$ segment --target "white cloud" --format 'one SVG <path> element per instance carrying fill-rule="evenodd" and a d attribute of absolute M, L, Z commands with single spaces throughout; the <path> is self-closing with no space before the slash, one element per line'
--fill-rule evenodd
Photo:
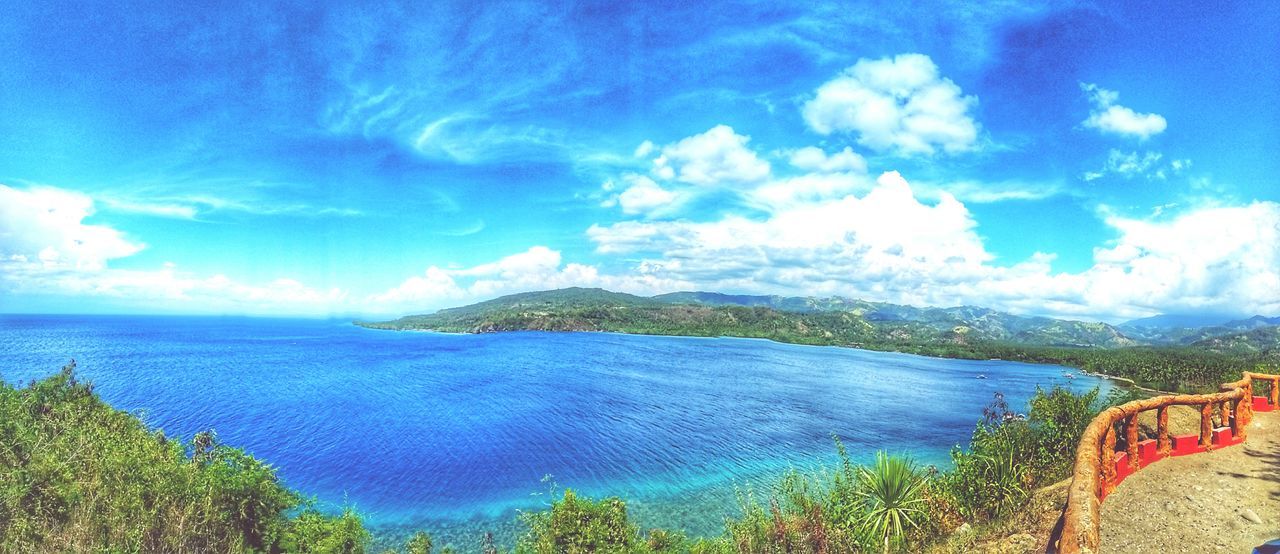
<path fill-rule="evenodd" d="M 132 256 L 144 248 L 143 244 L 129 239 L 116 228 L 84 223 L 95 211 L 93 199 L 83 193 L 52 187 L 34 187 L 20 190 L 0 184 L 0 294 L 83 297 L 120 300 L 135 307 L 144 306 L 154 310 L 178 310 L 190 312 L 277 313 L 324 313 L 343 302 L 347 293 L 339 289 L 317 290 L 291 279 L 277 279 L 265 285 L 245 284 L 221 275 L 202 277 L 181 271 L 170 263 L 158 269 L 122 269 L 110 267 L 111 261 Z"/>
<path fill-rule="evenodd" d="M 42 260 L 46 267 L 91 270 L 104 268 L 108 260 L 130 256 L 142 250 L 146 245 L 128 239 L 118 230 L 106 226 L 85 224 L 83 220 L 95 213 L 93 200 L 85 194 L 51 187 L 38 187 L 21 190 L 0 184 L 0 257 L 10 258 L 17 256 Z"/>
<path fill-rule="evenodd" d="M 693 283 L 696 288 L 775 294 L 819 295 L 830 294 L 920 305 L 977 304 L 1014 312 L 1117 320 L 1167 311 L 1208 310 L 1227 313 L 1280 313 L 1280 204 L 1264 201 L 1241 207 L 1202 207 L 1169 219 L 1165 209 L 1143 220 L 1106 214 L 1105 223 L 1117 232 L 1117 240 L 1095 250 L 1093 267 L 1076 273 L 1053 273 L 1051 254 L 1037 253 L 1023 261 L 998 265 L 976 231 L 977 223 L 962 203 L 941 190 L 935 203 L 924 203 L 901 176 L 892 172 L 882 175 L 865 195 L 792 203 L 761 219 L 730 215 L 714 221 L 629 221 L 591 227 L 587 232 L 600 254 L 638 256 L 634 273 L 662 280 Z"/>
<path fill-rule="evenodd" d="M 1093 106 L 1088 118 L 1083 122 L 1084 126 L 1106 133 L 1137 138 L 1143 140 L 1163 132 L 1167 126 L 1167 122 L 1163 116 L 1153 113 L 1139 113 L 1127 107 L 1116 104 L 1120 95 L 1117 92 L 1105 89 L 1091 83 L 1080 83 L 1081 89 L 1085 92 Z"/>
<path fill-rule="evenodd" d="M 773 212 L 791 206 L 847 196 L 852 193 L 869 190 L 874 184 L 874 180 L 864 173 L 846 172 L 842 173 L 807 173 L 791 177 L 772 180 L 748 192 L 748 198 L 752 200 L 755 206 L 768 212 Z"/>
<path fill-rule="evenodd" d="M 415 150 L 426 157 L 447 160 L 461 164 L 475 164 L 528 158 L 568 149 L 563 132 L 533 125 L 516 126 L 498 122 L 486 115 L 462 112 L 441 117 L 423 126 L 412 143 Z"/>
<path fill-rule="evenodd" d="M 631 185 L 618 196 L 617 201 L 625 214 L 634 214 L 647 213 L 670 205 L 676 198 L 675 194 L 663 188 L 647 176 L 629 175 L 624 177 Z"/>
<path fill-rule="evenodd" d="M 892 58 L 862 59 L 839 76 L 817 88 L 816 95 L 803 106 L 803 117 L 813 130 L 824 135 L 840 132 L 856 133 L 860 144 L 878 151 L 892 151 L 900 155 L 933 154 L 938 148 L 950 154 L 974 150 L 980 127 L 969 113 L 978 102 L 975 96 L 965 96 L 959 86 L 940 75 L 937 67 L 928 56 L 920 54 L 902 54 Z"/>
<path fill-rule="evenodd" d="M 674 179 L 690 184 L 703 186 L 754 183 L 766 179 L 770 173 L 770 164 L 757 156 L 755 152 L 747 147 L 750 137 L 737 134 L 730 126 L 718 125 L 703 133 L 685 138 L 676 143 L 663 147 L 660 156 L 654 160 L 654 174 L 663 179 Z"/>
<path fill-rule="evenodd" d="M 1114 175 L 1127 179 L 1138 177 L 1161 180 L 1165 179 L 1171 175 L 1177 175 L 1190 168 L 1192 162 L 1188 159 L 1175 159 L 1166 164 L 1161 163 L 1164 157 L 1162 153 L 1153 151 L 1139 152 L 1126 152 L 1116 149 L 1110 149 L 1108 158 L 1103 167 L 1096 171 L 1085 172 L 1081 178 L 1086 181 L 1093 181 L 1110 175 Z"/>
<path fill-rule="evenodd" d="M 714 222 L 622 222 L 607 226 L 593 225 L 587 232 L 602 254 L 649 254 L 640 264 L 642 274 L 726 290 L 763 289 L 801 294 L 842 294 L 874 298 L 925 301 L 930 289 L 919 281 L 945 282 L 978 272 L 990 258 L 973 229 L 976 225 L 963 205 L 946 195 L 933 206 L 916 201 L 907 182 L 895 171 L 880 176 L 874 189 L 861 198 L 850 195 L 839 199 L 793 205 L 761 221 L 733 215 Z"/>
<path fill-rule="evenodd" d="M 1280 314 L 1280 203 L 1256 202 L 1245 206 L 1212 207 L 1189 211 L 1169 220 L 1134 219 L 1111 216 L 1105 222 L 1119 232 L 1119 237 L 1110 247 L 1094 249 L 1095 266 L 1087 272 L 1092 308 L 1102 313 L 1136 309 L 1152 312 L 1198 311 Z"/>
<path fill-rule="evenodd" d="M 944 192 L 963 202 L 978 204 L 1012 201 L 1031 201 L 1040 200 L 1068 193 L 1061 182 L 1053 181 L 1040 182 L 1015 180 L 995 181 L 980 181 L 962 179 L 934 183 L 928 182 L 915 182 L 913 188 L 919 198 L 926 199 L 936 199 Z"/>
<path fill-rule="evenodd" d="M 456 282 L 447 270 L 432 265 L 421 276 L 411 276 L 399 285 L 385 292 L 372 296 L 370 300 L 376 305 L 402 305 L 427 300 L 440 302 L 464 297 L 466 293 Z"/>
<path fill-rule="evenodd" d="M 803 171 L 826 173 L 847 172 L 865 172 L 867 168 L 865 159 L 848 147 L 839 152 L 829 155 L 819 147 L 809 146 L 792 151 L 789 156 L 789 161 L 792 166 Z"/>
<path fill-rule="evenodd" d="M 79 270 L 13 258 L 0 261 L 0 293 L 36 296 L 61 296 L 82 298 L 94 302 L 104 301 L 126 309 L 194 313 L 277 314 L 323 314 L 345 311 L 347 293 L 340 288 L 316 289 L 293 279 L 281 278 L 261 285 L 241 282 L 220 274 L 204 277 L 180 270 L 172 264 L 166 264 L 158 269 L 121 269 L 108 267 L 90 270 Z"/>
<path fill-rule="evenodd" d="M 198 211 L 195 206 L 182 204 L 139 202 L 110 198 L 99 199 L 111 210 L 119 212 L 132 213 L 180 219 L 194 219 L 197 215 Z"/>

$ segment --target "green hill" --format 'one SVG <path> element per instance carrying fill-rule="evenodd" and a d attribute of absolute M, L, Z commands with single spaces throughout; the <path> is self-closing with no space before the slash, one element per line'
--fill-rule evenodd
<path fill-rule="evenodd" d="M 1019 316 L 978 307 L 922 308 L 833 297 L 828 298 L 732 295 L 709 292 L 678 292 L 649 298 L 597 289 L 571 288 L 511 295 L 463 307 L 447 309 L 432 314 L 410 316 L 388 322 L 358 323 L 371 328 L 406 330 L 411 329 L 474 333 L 528 330 L 557 331 L 606 331 L 641 334 L 767 338 L 786 342 L 884 348 L 906 345 L 947 345 L 994 342 L 1047 346 L 1094 347 L 1121 347 L 1139 344 L 1108 324 Z"/>
<path fill-rule="evenodd" d="M 1280 326 L 1266 326 L 1244 332 L 1230 333 L 1198 339 L 1192 346 L 1220 353 L 1232 355 L 1273 355 L 1280 352 Z"/>

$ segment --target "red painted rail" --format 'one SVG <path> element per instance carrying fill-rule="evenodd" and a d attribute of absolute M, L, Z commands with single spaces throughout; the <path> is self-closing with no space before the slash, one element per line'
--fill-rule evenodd
<path fill-rule="evenodd" d="M 1247 427 L 1255 411 L 1270 411 L 1280 406 L 1280 375 L 1245 372 L 1240 380 L 1222 385 L 1219 393 L 1194 395 L 1166 395 L 1131 402 L 1104 410 L 1086 427 L 1079 444 L 1057 549 L 1062 554 L 1094 554 L 1099 552 L 1101 503 L 1125 478 L 1149 464 L 1165 457 L 1192 454 L 1243 442 L 1247 437 Z M 1168 429 L 1168 408 L 1179 405 L 1198 406 L 1201 414 L 1199 434 L 1171 436 Z M 1157 410 L 1157 439 L 1138 441 L 1138 418 L 1141 412 Z M 1266 397 L 1253 397 L 1254 382 L 1270 384 Z M 1125 451 L 1116 452 L 1117 432 L 1125 433 Z M 1216 410 L 1222 427 L 1215 428 L 1212 420 Z"/>

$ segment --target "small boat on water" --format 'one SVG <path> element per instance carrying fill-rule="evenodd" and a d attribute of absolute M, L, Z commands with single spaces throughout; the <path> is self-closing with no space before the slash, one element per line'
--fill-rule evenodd
<path fill-rule="evenodd" d="M 978 379 L 985 379 L 987 378 L 985 374 L 979 374 L 975 377 Z"/>
<path fill-rule="evenodd" d="M 1074 379 L 1075 377 L 1076 376 L 1072 373 L 1064 373 L 1063 376 L 1064 377 L 1068 379 Z"/>

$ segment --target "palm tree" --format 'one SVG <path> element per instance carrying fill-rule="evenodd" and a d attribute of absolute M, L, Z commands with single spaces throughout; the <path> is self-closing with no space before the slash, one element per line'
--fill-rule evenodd
<path fill-rule="evenodd" d="M 884 553 L 889 553 L 891 544 L 898 544 L 905 536 L 907 529 L 918 526 L 917 520 L 924 515 L 924 498 L 922 492 L 925 480 L 916 470 L 913 462 L 909 458 L 888 455 L 883 451 L 878 451 L 874 466 L 870 468 L 859 468 L 859 495 L 863 500 L 866 510 L 861 522 L 863 529 L 882 541 Z"/>

